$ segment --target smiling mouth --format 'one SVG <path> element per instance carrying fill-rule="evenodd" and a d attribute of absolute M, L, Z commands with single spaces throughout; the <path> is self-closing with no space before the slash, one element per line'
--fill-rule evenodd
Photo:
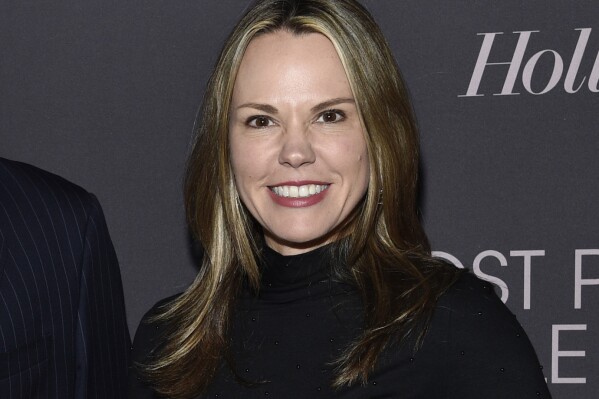
<path fill-rule="evenodd" d="M 328 185 L 306 184 L 308 185 L 295 186 L 291 185 L 273 186 L 269 189 L 278 196 L 286 198 L 306 198 L 320 193 L 327 189 L 330 186 Z"/>

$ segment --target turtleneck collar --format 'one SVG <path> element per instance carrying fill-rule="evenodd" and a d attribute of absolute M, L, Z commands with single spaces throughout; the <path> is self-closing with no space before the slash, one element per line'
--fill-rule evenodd
<path fill-rule="evenodd" d="M 261 277 L 262 289 L 270 287 L 293 285 L 308 285 L 328 279 L 330 274 L 330 255 L 329 253 L 330 245 L 326 245 L 298 255 L 282 255 L 269 247 L 265 246 L 262 253 Z"/>
<path fill-rule="evenodd" d="M 299 255 L 285 256 L 268 247 L 264 246 L 260 256 L 259 265 L 261 274 L 259 291 L 257 292 L 249 287 L 247 279 L 241 293 L 242 303 L 240 307 L 244 308 L 250 303 L 256 307 L 256 300 L 264 304 L 281 304 L 315 300 L 325 297 L 331 298 L 336 297 L 338 302 L 343 297 L 354 295 L 356 290 L 353 284 L 344 281 L 334 274 L 332 266 L 338 260 L 334 258 L 333 243 Z M 252 301 L 248 303 L 243 304 L 244 301 Z"/>
<path fill-rule="evenodd" d="M 283 255 L 264 245 L 260 264 L 261 274 L 261 284 L 259 297 L 268 301 L 283 302 L 290 302 L 327 292 L 330 287 L 331 263 L 330 244 L 301 254 L 288 256 Z"/>

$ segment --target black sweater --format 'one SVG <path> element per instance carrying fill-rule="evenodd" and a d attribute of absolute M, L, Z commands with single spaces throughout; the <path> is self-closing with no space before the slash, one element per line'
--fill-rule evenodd
<path fill-rule="evenodd" d="M 237 302 L 232 331 L 232 351 L 237 374 L 247 381 L 259 382 L 250 386 L 240 384 L 224 362 L 209 388 L 200 398 L 300 398 L 304 399 L 321 398 L 396 398 L 523 399 L 551 398 L 539 364 L 529 340 L 514 316 L 496 296 L 490 284 L 481 281 L 471 274 L 463 274 L 438 302 L 422 346 L 417 352 L 413 353 L 413 342 L 389 346 L 382 354 L 367 384 L 334 391 L 329 385 L 334 375 L 331 363 L 361 330 L 362 312 L 358 293 L 349 285 L 331 282 L 324 248 L 300 255 L 283 256 L 267 248 L 264 255 L 261 290 L 257 296 L 246 289 Z M 161 301 L 145 315 L 136 333 L 133 350 L 133 361 L 143 362 L 150 351 L 162 342 L 160 326 L 148 324 L 147 319 L 157 313 L 157 307 L 167 301 Z M 136 370 L 132 366 L 129 381 L 129 397 L 137 399 L 159 398 L 138 377 Z"/>

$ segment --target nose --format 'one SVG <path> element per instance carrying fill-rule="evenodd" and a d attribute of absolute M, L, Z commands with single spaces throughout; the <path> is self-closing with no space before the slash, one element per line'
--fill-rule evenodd
<path fill-rule="evenodd" d="M 301 126 L 293 126 L 287 128 L 282 136 L 282 143 L 279 155 L 279 162 L 281 165 L 285 165 L 297 168 L 303 165 L 314 163 L 316 156 L 313 150 L 309 130 Z"/>

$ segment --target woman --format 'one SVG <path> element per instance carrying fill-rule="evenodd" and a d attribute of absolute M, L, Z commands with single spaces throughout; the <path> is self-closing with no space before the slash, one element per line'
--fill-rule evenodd
<path fill-rule="evenodd" d="M 549 398 L 537 358 L 521 328 L 488 285 L 433 258 L 416 212 L 418 142 L 412 109 L 391 52 L 370 14 L 354 0 L 258 0 L 238 23 L 225 45 L 207 88 L 199 132 L 189 161 L 185 192 L 189 227 L 206 250 L 198 277 L 185 293 L 157 304 L 145 317 L 135 337 L 130 397 L 203 397 L 368 398 Z"/>

